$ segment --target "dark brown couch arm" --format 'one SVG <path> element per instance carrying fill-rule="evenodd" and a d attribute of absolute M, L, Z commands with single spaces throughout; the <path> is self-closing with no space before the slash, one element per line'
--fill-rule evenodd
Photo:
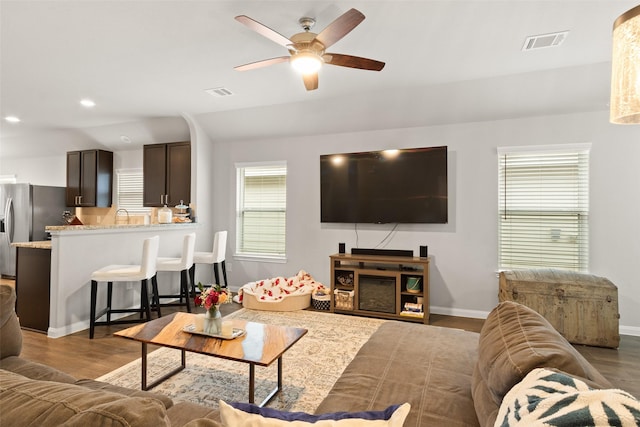
<path fill-rule="evenodd" d="M 17 316 L 15 312 L 16 295 L 14 288 L 8 285 L 0 285 L 0 360 L 10 356 L 19 356 L 22 348 L 22 334 Z"/>

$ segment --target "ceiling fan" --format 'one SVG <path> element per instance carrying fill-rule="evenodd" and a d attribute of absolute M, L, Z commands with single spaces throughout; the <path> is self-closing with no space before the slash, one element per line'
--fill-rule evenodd
<path fill-rule="evenodd" d="M 352 8 L 334 21 L 318 34 L 310 31 L 315 24 L 315 18 L 303 17 L 298 20 L 304 31 L 288 38 L 245 15 L 236 16 L 235 19 L 252 30 L 288 49 L 290 55 L 263 60 L 238 66 L 233 69 L 240 71 L 250 70 L 284 62 L 290 62 L 292 66 L 301 72 L 306 89 L 310 91 L 318 88 L 318 70 L 324 63 L 339 66 L 366 70 L 381 71 L 386 63 L 370 59 L 348 55 L 325 52 L 328 48 L 340 40 L 364 20 L 365 16 L 357 10 Z"/>

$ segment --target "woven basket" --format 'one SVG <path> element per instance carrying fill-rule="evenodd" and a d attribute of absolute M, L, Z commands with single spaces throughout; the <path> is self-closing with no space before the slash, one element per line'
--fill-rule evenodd
<path fill-rule="evenodd" d="M 353 302 L 354 296 L 354 291 L 347 291 L 335 289 L 334 292 L 334 298 L 335 309 L 344 310 L 354 310 Z"/>
<path fill-rule="evenodd" d="M 323 310 L 327 311 L 330 310 L 330 295 L 328 294 L 321 295 L 319 294 L 313 293 L 311 302 L 312 306 L 315 310 Z"/>

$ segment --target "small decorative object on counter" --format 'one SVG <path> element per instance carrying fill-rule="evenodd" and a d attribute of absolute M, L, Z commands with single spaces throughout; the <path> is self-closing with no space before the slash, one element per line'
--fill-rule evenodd
<path fill-rule="evenodd" d="M 69 226 L 75 217 L 75 215 L 71 214 L 71 212 L 67 210 L 65 211 L 63 211 L 62 217 L 64 221 Z"/>
<path fill-rule="evenodd" d="M 181 200 L 179 205 L 175 205 L 176 212 L 174 215 L 173 221 L 176 222 L 191 222 L 190 217 L 189 208 L 188 206 L 184 204 L 183 200 Z"/>
<path fill-rule="evenodd" d="M 206 311 L 204 315 L 203 332 L 212 335 L 222 335 L 222 317 L 220 311 L 220 304 L 228 303 L 232 301 L 226 289 L 222 289 L 219 284 L 214 284 L 206 288 L 199 281 L 198 286 L 200 294 L 195 297 L 194 302 L 196 306 L 204 307 Z"/>
<path fill-rule="evenodd" d="M 168 208 L 166 204 L 165 204 L 163 208 L 159 209 L 158 214 L 158 222 L 162 224 L 167 224 L 172 222 L 172 212 L 170 208 Z"/>

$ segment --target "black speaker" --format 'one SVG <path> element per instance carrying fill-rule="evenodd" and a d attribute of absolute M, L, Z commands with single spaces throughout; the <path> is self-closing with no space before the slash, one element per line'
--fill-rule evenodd
<path fill-rule="evenodd" d="M 424 245 L 426 246 L 420 246 L 420 257 L 423 258 L 427 258 L 428 256 L 428 246 Z"/>
<path fill-rule="evenodd" d="M 345 243 L 339 243 L 339 252 L 340 254 L 344 254 L 345 252 Z"/>
<path fill-rule="evenodd" d="M 413 250 L 407 250 L 385 249 L 361 248 L 351 248 L 351 255 L 371 255 L 384 256 L 407 257 L 413 257 L 414 255 Z"/>

